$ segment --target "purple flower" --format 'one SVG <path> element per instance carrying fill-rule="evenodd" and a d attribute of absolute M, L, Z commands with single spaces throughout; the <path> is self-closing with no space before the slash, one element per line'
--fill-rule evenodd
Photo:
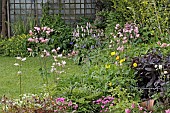
<path fill-rule="evenodd" d="M 69 101 L 68 106 L 72 106 L 72 101 Z"/>
<path fill-rule="evenodd" d="M 60 97 L 62 98 L 57 98 L 56 100 L 56 104 L 58 102 L 62 102 L 62 104 L 65 100 L 65 98 L 64 98 Z"/>
<path fill-rule="evenodd" d="M 71 45 L 73 45 L 73 42 L 70 42 Z"/>

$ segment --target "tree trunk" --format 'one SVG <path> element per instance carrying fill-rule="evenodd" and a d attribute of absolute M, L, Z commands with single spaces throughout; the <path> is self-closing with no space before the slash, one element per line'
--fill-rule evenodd
<path fill-rule="evenodd" d="M 5 38 L 7 35 L 7 0 L 2 0 L 2 29 L 1 33 Z"/>

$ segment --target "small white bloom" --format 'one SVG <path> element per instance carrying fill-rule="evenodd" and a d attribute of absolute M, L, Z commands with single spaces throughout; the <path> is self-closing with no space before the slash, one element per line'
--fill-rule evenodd
<path fill-rule="evenodd" d="M 162 69 L 162 65 L 159 65 L 159 69 Z"/>
<path fill-rule="evenodd" d="M 66 61 L 62 61 L 62 64 L 65 65 L 66 63 Z"/>
<path fill-rule="evenodd" d="M 58 47 L 57 50 L 58 51 L 62 48 Z"/>
<path fill-rule="evenodd" d="M 62 54 L 59 54 L 58 57 L 62 57 Z"/>
<path fill-rule="evenodd" d="M 18 71 L 17 74 L 20 75 L 23 73 L 20 71 Z"/>
<path fill-rule="evenodd" d="M 109 45 L 109 48 L 113 47 L 111 46 L 113 45 Z"/>
<path fill-rule="evenodd" d="M 22 59 L 20 60 L 22 61 L 26 61 L 26 57 Z"/>
<path fill-rule="evenodd" d="M 13 64 L 16 66 L 19 66 L 19 64 L 17 63 Z"/>
<path fill-rule="evenodd" d="M 16 59 L 21 60 L 23 58 L 19 57 L 16 57 Z"/>
<path fill-rule="evenodd" d="M 44 56 L 42 53 L 41 57 L 43 58 Z"/>
<path fill-rule="evenodd" d="M 169 71 L 164 71 L 164 74 L 167 74 L 168 72 Z"/>
<path fill-rule="evenodd" d="M 157 65 L 153 66 L 156 68 L 159 66 Z"/>

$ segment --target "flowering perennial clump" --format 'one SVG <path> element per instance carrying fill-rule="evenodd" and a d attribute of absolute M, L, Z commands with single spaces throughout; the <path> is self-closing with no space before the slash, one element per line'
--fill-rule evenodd
<path fill-rule="evenodd" d="M 109 106 L 113 106 L 114 104 L 113 100 L 115 99 L 111 96 L 106 96 L 108 97 L 102 96 L 102 97 L 94 101 L 93 100 L 93 104 L 101 106 L 100 107 L 100 112 L 108 112 L 109 110 Z"/>

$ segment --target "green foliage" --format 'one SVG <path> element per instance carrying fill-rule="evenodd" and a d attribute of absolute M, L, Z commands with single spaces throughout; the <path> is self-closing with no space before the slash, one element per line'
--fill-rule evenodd
<path fill-rule="evenodd" d="M 35 24 L 35 22 L 33 18 L 34 17 L 28 17 L 30 16 L 26 17 L 27 18 L 23 21 L 24 20 L 20 17 L 19 16 L 15 22 L 11 24 L 11 29 L 12 27 L 11 31 L 12 29 L 12 34 L 15 35 L 27 34 L 29 30 L 33 28 Z"/>
<path fill-rule="evenodd" d="M 72 33 L 72 30 L 70 26 L 65 24 L 64 20 L 61 18 L 60 14 L 56 15 L 49 14 L 50 7 L 49 6 L 48 2 L 45 4 L 43 4 L 43 12 L 42 16 L 40 20 L 41 26 L 46 26 L 51 28 L 54 29 L 55 32 L 54 33 L 52 36 L 53 41 L 54 39 L 53 43 L 55 47 L 55 48 L 59 47 L 62 49 L 59 51 L 63 51 L 63 49 L 66 53 L 73 49 L 74 48 L 70 45 Z"/>
<path fill-rule="evenodd" d="M 17 35 L 12 37 L 8 39 L 1 40 L 0 44 L 2 48 L 1 47 L 1 51 L 0 49 L 2 55 L 7 56 L 17 56 L 19 55 L 24 56 L 28 55 L 27 48 L 27 43 L 28 35 L 23 34 L 21 35 Z"/>

